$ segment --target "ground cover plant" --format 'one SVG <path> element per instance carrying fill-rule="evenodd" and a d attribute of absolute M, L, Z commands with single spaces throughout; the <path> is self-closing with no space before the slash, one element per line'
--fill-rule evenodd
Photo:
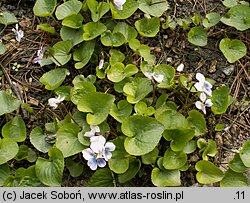
<path fill-rule="evenodd" d="M 249 128 L 249 49 L 250 7 L 248 1 L 225 0 L 218 3 L 220 11 L 206 9 L 206 1 L 185 1 L 192 6 L 194 11 L 177 17 L 177 7 L 182 5 L 182 1 L 148 0 L 83 0 L 37 0 L 28 2 L 33 13 L 33 22 L 28 18 L 19 18 L 7 9 L 0 12 L 0 59 L 1 75 L 0 107 L 1 125 L 0 148 L 0 186 L 102 186 L 200 186 L 207 185 L 224 187 L 241 186 L 249 186 L 250 151 Z M 225 141 L 230 131 L 237 124 L 242 127 L 244 137 L 236 148 L 231 144 L 229 149 Z M 218 61 L 214 60 L 208 67 L 205 60 L 199 60 L 196 56 L 205 54 L 205 48 L 218 54 L 222 65 L 217 66 Z M 236 75 L 227 81 L 209 77 L 217 68 L 228 77 L 235 71 Z M 21 51 L 26 52 L 30 55 L 29 59 L 7 60 L 11 55 L 15 56 L 14 50 L 21 56 Z M 241 131 L 234 131 L 231 143 Z M 194 10 L 198 4 L 202 8 L 200 13 Z M 184 62 L 189 56 L 193 66 Z M 243 91 L 239 100 L 239 90 L 242 85 Z M 234 119 L 227 119 L 226 115 L 234 115 Z M 27 47 L 21 47 L 25 40 Z M 208 72 L 204 70 L 203 66 L 209 68 Z M 37 48 L 30 48 L 34 43 Z M 242 117 L 245 122 L 237 120 Z M 20 6 L 22 2 L 13 4 Z M 183 52 L 190 49 L 190 53 Z"/>

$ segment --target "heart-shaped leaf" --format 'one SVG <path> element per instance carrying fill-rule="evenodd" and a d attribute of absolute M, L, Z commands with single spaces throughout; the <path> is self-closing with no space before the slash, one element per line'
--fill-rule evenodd
<path fill-rule="evenodd" d="M 187 119 L 190 125 L 191 126 L 195 128 L 195 135 L 198 136 L 202 135 L 206 133 L 206 122 L 204 116 L 199 111 L 195 110 L 192 110 L 188 112 L 188 116 L 189 115 Z"/>
<path fill-rule="evenodd" d="M 155 186 L 162 187 L 168 187 L 179 186 L 181 185 L 180 176 L 180 171 L 178 170 L 162 170 L 156 167 L 152 170 L 151 177 L 152 182 Z"/>
<path fill-rule="evenodd" d="M 24 121 L 21 116 L 17 115 L 19 116 L 17 116 L 13 118 L 3 126 L 2 131 L 2 135 L 3 137 L 11 139 L 17 142 L 23 142 L 26 138 L 26 127 Z"/>
<path fill-rule="evenodd" d="M 122 131 L 127 137 L 124 144 L 126 150 L 129 154 L 138 156 L 146 154 L 153 150 L 159 142 L 161 137 L 164 130 L 164 128 L 158 121 L 153 118 L 143 116 L 135 115 L 128 118 L 128 119 L 123 122 L 121 127 Z"/>
<path fill-rule="evenodd" d="M 100 169 L 95 172 L 91 177 L 86 186 L 89 187 L 115 187 L 115 182 L 112 171 L 106 168 L 102 169 Z"/>
<path fill-rule="evenodd" d="M 146 154 L 141 156 L 142 162 L 142 163 L 147 165 L 154 164 L 155 164 L 156 161 L 158 157 L 159 151 L 157 147 L 155 149 L 150 152 Z"/>
<path fill-rule="evenodd" d="M 137 32 L 134 28 L 128 25 L 127 23 L 123 22 L 119 22 L 115 27 L 113 31 L 113 33 L 118 33 L 116 32 L 122 33 L 125 38 L 127 42 L 132 39 L 135 39 L 136 38 L 138 33 Z"/>
<path fill-rule="evenodd" d="M 235 154 L 233 159 L 231 161 L 230 160 L 228 164 L 230 169 L 238 173 L 242 173 L 246 171 L 247 169 L 247 168 L 242 161 L 239 154 Z"/>
<path fill-rule="evenodd" d="M 82 96 L 77 105 L 78 110 L 82 112 L 86 112 L 88 113 L 86 119 L 89 125 L 98 125 L 104 121 L 107 117 L 110 111 L 112 105 L 115 99 L 113 95 L 101 93 L 102 92 L 93 92 Z"/>
<path fill-rule="evenodd" d="M 49 150 L 48 154 L 50 158 L 49 160 L 39 157 L 37 161 L 36 162 L 35 167 L 36 175 L 40 181 L 44 184 L 48 186 L 61 186 L 63 173 L 64 167 L 64 159 L 63 155 L 61 151 L 55 147 L 53 147 Z"/>
<path fill-rule="evenodd" d="M 74 29 L 67 27 L 63 26 L 60 31 L 60 35 L 63 41 L 71 41 L 72 45 L 74 46 L 82 42 L 83 41 L 83 37 L 82 36 L 83 34 L 83 30 L 82 26 L 80 29 Z"/>
<path fill-rule="evenodd" d="M 63 155 L 65 158 L 76 154 L 82 151 L 85 147 L 79 142 L 78 138 L 79 128 L 76 124 L 72 123 L 67 123 L 69 124 L 66 124 L 57 131 L 56 143 L 56 147 L 63 153 Z"/>
<path fill-rule="evenodd" d="M 105 46 L 112 46 L 116 47 L 120 46 L 125 43 L 126 40 L 123 34 L 119 32 L 115 33 L 111 33 L 110 31 L 106 31 L 106 32 L 102 34 L 101 39 L 102 44 Z"/>
<path fill-rule="evenodd" d="M 229 91 L 229 87 L 225 86 L 221 86 L 212 92 L 212 97 L 211 101 L 212 99 L 213 106 L 211 108 L 212 111 L 215 115 L 225 113 L 229 105 L 228 103 Z"/>
<path fill-rule="evenodd" d="M 130 103 L 134 104 L 141 100 L 149 94 L 153 89 L 153 87 L 151 81 L 146 78 L 135 78 L 130 82 L 126 83 L 124 87 L 123 86 L 123 90 L 127 97 L 127 101 Z"/>
<path fill-rule="evenodd" d="M 169 169 L 167 170 L 172 170 L 179 169 L 185 165 L 187 161 L 187 155 L 182 151 L 176 152 L 172 150 L 170 149 L 172 148 L 168 148 L 164 154 L 163 160 L 163 164 L 164 168 Z"/>
<path fill-rule="evenodd" d="M 192 27 L 188 33 L 188 41 L 193 44 L 199 46 L 206 46 L 207 44 L 207 35 L 204 29 L 200 27 L 193 27 L 193 29 Z"/>
<path fill-rule="evenodd" d="M 110 3 L 111 11 L 112 13 L 112 17 L 115 19 L 126 19 L 128 18 L 138 9 L 139 5 L 137 1 L 135 0 L 126 0 L 126 2 L 127 3 L 123 4 L 123 9 L 121 10 L 117 10 L 111 2 Z"/>
<path fill-rule="evenodd" d="M 242 173 L 237 173 L 233 171 L 230 169 L 228 169 L 225 173 L 225 174 L 223 178 L 220 182 L 220 187 L 247 187 L 249 186 L 248 181 L 248 180 L 244 174 Z"/>
<path fill-rule="evenodd" d="M 73 55 L 73 59 L 76 61 L 81 61 L 77 63 L 76 62 L 75 67 L 76 69 L 80 69 L 84 67 L 89 61 L 90 60 L 95 48 L 95 41 L 91 40 L 93 41 L 87 41 L 83 43 L 74 51 Z"/>
<path fill-rule="evenodd" d="M 66 164 L 65 164 L 70 173 L 71 176 L 74 177 L 79 177 L 82 173 L 84 170 L 83 165 L 81 163 L 77 162 L 76 163 L 73 159 L 69 158 L 66 160 Z"/>
<path fill-rule="evenodd" d="M 123 62 L 125 58 L 125 55 L 120 51 L 115 49 L 111 49 L 109 53 L 110 55 L 109 62 L 112 67 L 114 65 L 118 62 Z"/>
<path fill-rule="evenodd" d="M 119 122 L 121 123 L 131 115 L 132 111 L 132 105 L 125 100 L 120 100 L 117 104 L 117 105 L 113 103 L 110 111 L 110 115 L 114 118 Z"/>
<path fill-rule="evenodd" d="M 158 17 L 154 17 L 149 19 L 145 17 L 141 19 L 136 21 L 135 24 L 135 26 L 137 30 L 139 33 L 140 34 L 145 37 L 155 37 L 159 31 L 160 25 L 160 19 Z"/>
<path fill-rule="evenodd" d="M 52 56 L 50 57 L 51 59 L 56 65 L 61 66 L 65 65 L 71 58 L 71 54 L 69 53 L 73 46 L 71 41 L 58 41 L 52 48 Z"/>
<path fill-rule="evenodd" d="M 0 165 L 5 163 L 10 160 L 14 158 L 18 152 L 18 148 L 19 149 L 17 144 L 14 140 L 6 138 L 2 138 L 4 139 L 0 139 Z"/>
<path fill-rule="evenodd" d="M 41 17 L 52 16 L 53 13 L 56 7 L 57 1 L 58 0 L 36 0 L 36 2 L 33 8 L 33 11 L 35 15 Z"/>
<path fill-rule="evenodd" d="M 229 8 L 230 8 L 238 4 L 238 0 L 225 0 L 221 3 L 223 3 L 223 5 Z"/>
<path fill-rule="evenodd" d="M 204 184 L 213 184 L 213 183 L 221 181 L 223 179 L 224 175 L 222 171 L 212 163 L 208 161 L 204 160 L 200 160 L 202 161 L 197 162 L 195 166 L 195 168 L 198 172 L 196 175 L 196 177 L 199 183 Z"/>
<path fill-rule="evenodd" d="M 246 141 L 243 146 L 241 150 L 240 149 L 240 154 L 239 154 L 241 159 L 243 163 L 246 167 L 250 167 L 250 141 Z"/>
<path fill-rule="evenodd" d="M 73 14 L 63 19 L 62 24 L 62 25 L 70 28 L 77 29 L 81 27 L 82 27 L 83 17 L 81 14 Z"/>
<path fill-rule="evenodd" d="M 0 91 L 0 99 L 1 103 L 0 108 L 0 116 L 7 113 L 11 113 L 12 112 L 18 108 L 19 108 L 19 107 L 21 103 L 18 99 L 10 95 L 3 91 Z"/>
<path fill-rule="evenodd" d="M 125 173 L 128 170 L 129 166 L 129 155 L 126 151 L 124 147 L 124 142 L 125 138 L 120 136 L 119 137 L 113 140 L 110 141 L 115 144 L 116 148 L 115 151 L 112 152 L 112 156 L 110 160 L 109 158 L 108 164 L 110 169 L 116 173 L 119 174 Z"/>
<path fill-rule="evenodd" d="M 18 22 L 17 19 L 14 14 L 7 12 L 2 12 L 0 15 L 0 24 L 2 24 L 6 26 L 12 24 L 14 24 Z"/>
<path fill-rule="evenodd" d="M 202 23 L 205 28 L 209 28 L 215 25 L 220 21 L 221 17 L 219 13 L 215 12 L 212 12 L 207 14 L 205 19 L 203 19 Z"/>
<path fill-rule="evenodd" d="M 98 2 L 95 0 L 86 0 L 87 5 L 91 12 L 91 15 L 93 22 L 96 22 L 100 20 L 104 14 L 108 12 L 110 8 L 109 5 L 109 3 L 105 2 Z"/>
<path fill-rule="evenodd" d="M 19 148 L 19 150 L 17 154 L 14 159 L 18 161 L 26 159 L 27 161 L 31 162 L 35 162 L 37 158 L 37 156 L 35 152 L 36 151 L 34 151 L 26 145 L 20 145 Z"/>
<path fill-rule="evenodd" d="M 242 31 L 246 30 L 250 28 L 250 7 L 246 5 L 235 5 L 221 18 L 221 22 L 222 22 L 227 25 L 230 26 L 234 27 L 238 30 Z"/>
<path fill-rule="evenodd" d="M 139 0 L 139 9 L 145 13 L 150 15 L 153 16 L 158 17 L 162 16 L 163 13 L 167 10 L 168 10 L 169 6 L 167 1 L 157 0 Z"/>
<path fill-rule="evenodd" d="M 55 14 L 58 20 L 61 20 L 73 14 L 76 14 L 81 10 L 82 6 L 82 2 L 81 2 L 77 0 L 70 0 L 68 1 L 67 1 L 57 7 Z"/>
<path fill-rule="evenodd" d="M 186 154 L 190 154 L 194 152 L 195 151 L 197 147 L 196 142 L 195 140 L 190 140 L 192 141 L 189 141 L 186 145 L 183 150 Z"/>
<path fill-rule="evenodd" d="M 228 38 L 225 38 L 220 41 L 219 47 L 223 54 L 225 56 L 229 63 L 233 63 L 246 55 L 247 49 L 245 45 L 242 41 L 236 39 L 232 40 Z"/>
<path fill-rule="evenodd" d="M 53 144 L 48 143 L 46 140 L 47 134 L 43 132 L 43 130 L 39 127 L 37 127 L 33 129 L 30 134 L 30 141 L 33 146 L 39 151 L 45 153 L 47 153 L 52 146 Z"/>
<path fill-rule="evenodd" d="M 45 85 L 45 89 L 49 90 L 53 90 L 57 88 L 62 84 L 65 79 L 68 74 L 69 76 L 69 71 L 67 69 L 63 68 L 58 68 L 47 72 L 40 78 L 40 82 Z"/>
<path fill-rule="evenodd" d="M 215 156 L 217 152 L 217 148 L 216 143 L 214 140 L 209 139 L 206 147 L 205 147 L 203 152 L 202 155 L 203 160 L 208 160 L 208 159 L 207 155 L 208 156 L 214 157 Z"/>
<path fill-rule="evenodd" d="M 118 180 L 120 183 L 124 183 L 130 180 L 135 177 L 135 176 L 138 172 L 140 170 L 141 164 L 140 160 L 134 157 L 130 157 L 129 160 L 129 167 L 127 171 L 125 173 L 121 174 L 118 175 Z"/>
<path fill-rule="evenodd" d="M 150 116 L 154 114 L 155 112 L 155 111 L 154 107 L 150 106 L 148 107 L 146 103 L 141 101 L 139 101 L 139 102 L 135 104 L 134 109 L 137 115 L 141 115 Z"/>
<path fill-rule="evenodd" d="M 90 22 L 84 25 L 84 30 L 83 39 L 86 41 L 92 40 L 93 39 L 105 32 L 107 29 L 107 28 L 103 23 L 99 22 Z"/>
<path fill-rule="evenodd" d="M 158 75 L 163 75 L 164 77 L 163 81 L 157 85 L 160 88 L 171 88 L 174 84 L 175 69 L 171 66 L 166 64 L 161 64 L 157 66 L 154 69 L 155 74 Z"/>
<path fill-rule="evenodd" d="M 10 171 L 9 167 L 7 163 L 0 165 L 0 186 L 3 186 L 4 183 L 9 176 L 10 175 Z"/>

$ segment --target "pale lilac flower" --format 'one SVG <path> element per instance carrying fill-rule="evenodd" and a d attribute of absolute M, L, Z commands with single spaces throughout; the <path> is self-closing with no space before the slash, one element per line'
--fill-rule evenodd
<path fill-rule="evenodd" d="M 196 107 L 197 108 L 203 111 L 204 114 L 206 114 L 206 107 L 211 107 L 213 104 L 211 100 L 212 99 L 207 99 L 206 96 L 206 94 L 202 92 L 200 95 L 200 100 L 202 101 L 196 101 L 195 105 Z"/>
<path fill-rule="evenodd" d="M 99 62 L 99 66 L 98 64 L 99 69 L 102 69 L 104 65 L 104 59 L 101 59 Z"/>
<path fill-rule="evenodd" d="M 184 69 L 184 64 L 182 62 L 177 68 L 176 70 L 179 72 L 182 72 Z"/>
<path fill-rule="evenodd" d="M 196 79 L 200 82 L 196 82 L 194 86 L 195 86 L 195 87 L 198 91 L 203 92 L 209 96 L 212 96 L 212 84 L 205 80 L 205 78 L 203 74 L 199 73 L 196 74 Z"/>
<path fill-rule="evenodd" d="M 100 132 L 100 128 L 98 126 L 94 126 L 90 125 L 90 129 L 92 130 L 85 132 L 84 136 L 88 137 L 92 137 L 95 136 L 95 133 L 99 133 Z"/>
<path fill-rule="evenodd" d="M 87 165 L 89 166 L 91 170 L 96 170 L 98 166 L 101 167 L 105 167 L 106 165 L 106 161 L 108 161 L 112 156 L 111 150 L 112 151 L 114 151 L 116 147 L 113 143 L 109 142 L 108 141 L 105 145 L 106 139 L 102 136 L 94 136 L 90 138 L 93 140 L 93 142 L 91 142 L 90 148 L 84 149 L 82 152 L 84 159 L 88 160 Z M 93 139 L 91 138 L 98 137 L 97 139 Z"/>
<path fill-rule="evenodd" d="M 16 35 L 16 39 L 19 43 L 21 40 L 21 39 L 24 35 L 24 32 L 20 29 L 19 31 L 18 24 L 16 24 L 15 28 L 12 28 L 12 30 L 15 34 Z"/>
<path fill-rule="evenodd" d="M 43 47 L 41 47 L 37 52 L 37 57 L 34 58 L 33 62 L 35 63 L 39 63 L 41 65 L 44 52 L 45 51 Z"/>
<path fill-rule="evenodd" d="M 114 7 L 118 10 L 123 10 L 123 6 L 126 2 L 126 0 L 113 0 Z"/>
<path fill-rule="evenodd" d="M 144 74 L 148 79 L 158 81 L 156 82 L 161 83 L 164 79 L 164 75 L 159 74 L 161 75 L 155 75 L 155 72 L 151 73 L 149 72 L 145 72 Z"/>
<path fill-rule="evenodd" d="M 50 98 L 48 101 L 49 105 L 54 109 L 55 109 L 59 106 L 57 105 L 62 102 L 63 100 L 64 102 L 65 97 L 62 97 L 58 96 L 58 98 Z"/>

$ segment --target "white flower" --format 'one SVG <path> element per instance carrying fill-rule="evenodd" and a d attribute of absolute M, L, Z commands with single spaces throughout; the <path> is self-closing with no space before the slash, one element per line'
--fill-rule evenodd
<path fill-rule="evenodd" d="M 65 97 L 62 97 L 58 96 L 58 98 L 50 98 L 48 101 L 49 105 L 54 109 L 55 109 L 59 106 L 57 105 L 62 102 L 63 100 L 64 102 Z"/>
<path fill-rule="evenodd" d="M 159 74 L 161 75 L 155 75 L 155 72 L 151 73 L 149 72 L 145 72 L 144 74 L 148 79 L 158 81 L 156 82 L 161 83 L 163 81 L 164 77 L 164 75 Z"/>
<path fill-rule="evenodd" d="M 33 62 L 35 63 L 39 63 L 41 65 L 42 60 L 44 52 L 45 51 L 43 47 L 41 47 L 37 52 L 37 57 L 34 58 Z"/>
<path fill-rule="evenodd" d="M 123 10 L 123 4 L 127 3 L 126 2 L 126 0 L 113 0 L 114 7 L 118 10 Z"/>
<path fill-rule="evenodd" d="M 19 31 L 18 26 L 18 25 L 17 23 L 15 28 L 12 28 L 12 30 L 15 34 L 16 35 L 16 39 L 19 43 L 20 42 L 22 37 L 24 36 L 24 32 L 20 29 Z"/>
<path fill-rule="evenodd" d="M 99 62 L 99 66 L 98 64 L 99 69 L 102 69 L 104 64 L 104 59 L 101 59 Z"/>
<path fill-rule="evenodd" d="M 202 110 L 205 115 L 206 113 L 206 107 L 210 107 L 214 104 L 211 102 L 211 99 L 206 99 L 206 94 L 202 92 L 200 95 L 200 100 L 202 101 L 196 101 L 195 105 L 198 109 Z"/>
<path fill-rule="evenodd" d="M 184 64 L 182 62 L 177 68 L 176 70 L 179 72 L 182 72 L 184 69 Z"/>
<path fill-rule="evenodd" d="M 116 147 L 113 143 L 109 142 L 108 141 L 105 145 L 106 139 L 102 136 L 95 136 L 91 137 L 91 143 L 90 148 L 84 149 L 82 152 L 84 159 L 88 160 L 87 164 L 90 168 L 92 170 L 96 170 L 98 166 L 101 167 L 105 167 L 106 165 L 106 161 L 108 161 L 112 156 L 111 150 L 112 151 L 114 151 Z"/>
<path fill-rule="evenodd" d="M 90 125 L 90 129 L 92 130 L 85 132 L 84 136 L 88 137 L 92 137 L 96 135 L 94 134 L 100 132 L 100 128 L 98 126 L 94 126 Z"/>
<path fill-rule="evenodd" d="M 195 87 L 198 91 L 203 92 L 209 96 L 212 96 L 212 92 L 211 87 L 212 89 L 212 84 L 205 80 L 205 78 L 203 74 L 199 73 L 197 73 L 196 75 L 196 79 L 200 82 L 196 82 L 194 86 L 195 86 Z"/>

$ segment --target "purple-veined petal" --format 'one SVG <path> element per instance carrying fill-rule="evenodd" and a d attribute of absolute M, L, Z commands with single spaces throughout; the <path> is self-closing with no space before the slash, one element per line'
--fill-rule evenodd
<path fill-rule="evenodd" d="M 153 78 L 159 83 L 161 83 L 163 81 L 164 77 L 163 75 L 153 75 Z"/>
<path fill-rule="evenodd" d="M 84 149 L 82 152 L 83 156 L 84 159 L 89 160 L 95 157 L 94 154 L 94 153 L 90 148 L 86 148 L 88 149 Z"/>
<path fill-rule="evenodd" d="M 106 165 L 106 163 L 105 159 L 97 159 L 97 165 L 100 167 L 105 167 Z"/>
<path fill-rule="evenodd" d="M 196 76 L 196 78 L 199 82 L 204 83 L 205 83 L 205 78 L 203 74 L 199 73 L 197 73 Z"/>
<path fill-rule="evenodd" d="M 90 168 L 92 170 L 96 170 L 97 168 L 97 160 L 95 158 L 91 158 L 93 159 L 88 160 L 87 164 Z"/>
<path fill-rule="evenodd" d="M 212 90 L 209 88 L 204 88 L 204 92 L 209 96 L 212 96 Z"/>
<path fill-rule="evenodd" d="M 108 151 L 106 151 L 105 154 L 105 160 L 107 161 L 112 157 L 112 153 Z"/>
<path fill-rule="evenodd" d="M 206 94 L 202 92 L 200 95 L 200 100 L 204 103 L 206 100 Z"/>
<path fill-rule="evenodd" d="M 114 144 L 111 142 L 107 142 L 105 145 L 105 151 L 114 151 L 116 147 L 115 144 Z"/>
<path fill-rule="evenodd" d="M 123 4 L 127 3 L 126 2 L 126 0 L 113 0 L 114 5 L 117 10 L 122 10 L 123 8 Z"/>
<path fill-rule="evenodd" d="M 205 106 L 207 107 L 211 107 L 213 104 L 211 100 L 212 99 L 208 99 L 207 101 L 206 99 Z"/>
<path fill-rule="evenodd" d="M 207 81 L 205 81 L 205 88 L 207 89 L 211 89 L 213 87 L 211 83 Z"/>

